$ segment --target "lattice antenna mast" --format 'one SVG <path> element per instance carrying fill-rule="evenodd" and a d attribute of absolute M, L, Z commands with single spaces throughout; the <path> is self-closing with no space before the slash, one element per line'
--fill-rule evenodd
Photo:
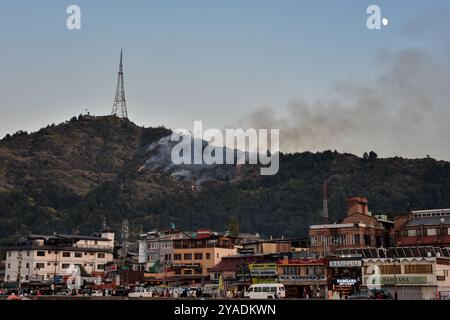
<path fill-rule="evenodd" d="M 112 115 L 123 118 L 128 118 L 126 102 L 124 86 L 123 69 L 123 50 L 121 50 L 118 77 L 117 85 L 114 102 L 112 111 Z"/>

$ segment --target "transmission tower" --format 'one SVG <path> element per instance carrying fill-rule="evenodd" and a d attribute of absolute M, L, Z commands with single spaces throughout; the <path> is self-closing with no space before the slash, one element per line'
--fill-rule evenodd
<path fill-rule="evenodd" d="M 126 102 L 124 86 L 123 69 L 123 53 L 121 49 L 118 77 L 118 78 L 115 96 L 112 111 L 112 115 L 123 118 L 128 118 Z"/>

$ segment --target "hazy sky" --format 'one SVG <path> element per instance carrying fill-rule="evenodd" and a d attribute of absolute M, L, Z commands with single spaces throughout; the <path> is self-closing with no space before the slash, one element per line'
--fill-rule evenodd
<path fill-rule="evenodd" d="M 288 151 L 335 149 L 359 154 L 373 149 L 383 156 L 423 157 L 428 154 L 437 158 L 450 160 L 449 138 L 450 76 L 450 16 L 447 1 L 374 0 L 308 1 L 292 0 L 162 1 L 64 0 L 1 0 L 0 5 L 0 112 L 0 136 L 20 130 L 34 131 L 48 124 L 65 121 L 87 109 L 97 116 L 111 113 L 120 47 L 124 46 L 125 82 L 129 117 L 135 124 L 150 126 L 163 124 L 171 128 L 192 127 L 194 120 L 203 120 L 207 127 L 279 126 L 281 130 L 281 146 Z M 369 31 L 366 26 L 366 7 L 375 2 L 391 23 L 383 30 Z M 66 27 L 66 8 L 72 4 L 80 5 L 82 12 L 82 30 L 70 32 Z"/>

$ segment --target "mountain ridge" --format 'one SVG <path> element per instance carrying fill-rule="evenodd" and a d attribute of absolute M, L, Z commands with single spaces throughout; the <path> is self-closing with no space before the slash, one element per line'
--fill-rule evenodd
<path fill-rule="evenodd" d="M 376 213 L 400 214 L 415 209 L 450 207 L 450 162 L 431 159 L 377 158 L 375 153 L 363 158 L 350 154 L 333 151 L 280 154 L 280 172 L 274 176 L 260 176 L 256 166 L 245 166 L 236 178 L 226 181 L 210 181 L 203 183 L 200 191 L 193 189 L 189 181 L 183 181 L 162 170 L 139 170 L 149 157 L 148 146 L 172 133 L 165 127 L 149 128 L 139 127 L 128 120 L 110 116 L 100 117 L 80 116 L 58 125 L 52 125 L 30 134 L 23 132 L 5 136 L 0 143 L 0 239 L 11 239 L 27 232 L 44 233 L 60 232 L 89 233 L 99 230 L 105 218 L 109 226 L 119 231 L 123 219 L 129 220 L 131 235 L 135 237 L 143 230 L 167 226 L 171 223 L 182 229 L 210 228 L 224 231 L 231 216 L 237 217 L 243 232 L 258 232 L 267 236 L 306 236 L 310 224 L 321 222 L 322 184 L 326 178 L 329 182 L 329 195 L 330 219 L 337 222 L 345 214 L 345 201 L 348 196 L 366 196 L 369 200 L 369 209 Z"/>

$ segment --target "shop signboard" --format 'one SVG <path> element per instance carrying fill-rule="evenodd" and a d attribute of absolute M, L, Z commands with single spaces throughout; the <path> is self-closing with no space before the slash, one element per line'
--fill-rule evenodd
<path fill-rule="evenodd" d="M 330 261 L 329 262 L 329 266 L 333 268 L 340 268 L 357 267 L 361 267 L 362 265 L 362 260 L 332 260 Z"/>
<path fill-rule="evenodd" d="M 371 276 L 367 276 L 363 278 L 363 283 L 367 285 L 367 284 L 372 285 L 395 285 L 393 284 L 402 285 L 427 285 L 427 277 L 425 276 L 383 276 L 375 277 Z"/>
<path fill-rule="evenodd" d="M 280 275 L 279 278 L 282 281 L 305 281 L 303 282 L 310 281 L 315 281 L 320 280 L 318 281 L 326 280 L 326 279 L 325 275 L 320 275 L 318 280 L 318 278 L 317 275 Z"/>
<path fill-rule="evenodd" d="M 251 276 L 262 277 L 267 276 L 272 277 L 277 276 L 277 264 L 275 263 L 259 263 L 257 264 L 250 264 L 249 267 L 250 272 Z"/>

